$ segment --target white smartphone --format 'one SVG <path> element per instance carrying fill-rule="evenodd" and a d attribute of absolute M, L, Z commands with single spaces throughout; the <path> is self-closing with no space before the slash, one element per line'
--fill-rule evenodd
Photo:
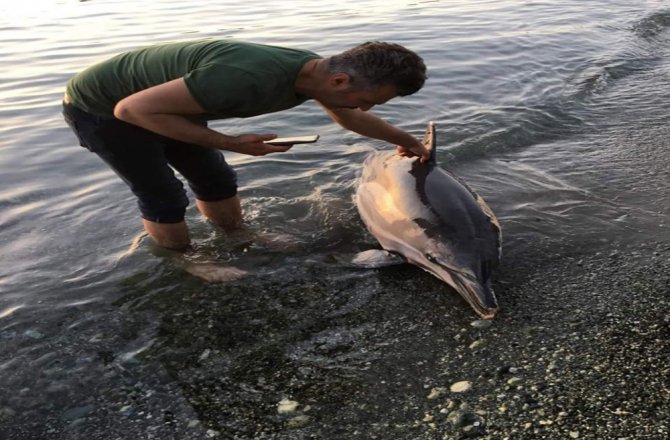
<path fill-rule="evenodd" d="M 314 143 L 319 139 L 320 135 L 311 135 L 309 136 L 285 137 L 276 138 L 272 140 L 266 141 L 264 142 L 267 144 L 281 146 L 292 145 L 297 144 Z"/>

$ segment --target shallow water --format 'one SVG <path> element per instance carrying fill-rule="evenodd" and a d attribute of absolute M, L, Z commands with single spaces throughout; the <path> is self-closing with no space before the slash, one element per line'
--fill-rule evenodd
<path fill-rule="evenodd" d="M 430 77 L 423 91 L 372 110 L 419 137 L 429 119 L 437 123 L 440 164 L 459 175 L 484 196 L 497 214 L 504 230 L 504 270 L 520 274 L 543 261 L 642 251 L 657 243 L 670 244 L 670 166 L 668 78 L 670 74 L 670 11 L 662 1 L 463 1 L 259 2 L 218 5 L 171 1 L 117 1 L 2 3 L 0 61 L 0 263 L 0 419 L 8 438 L 76 438 L 101 434 L 105 425 L 122 438 L 126 420 L 146 420 L 152 409 L 137 410 L 134 401 L 178 415 L 173 425 L 189 433 L 184 420 L 198 420 L 230 437 L 253 438 L 254 422 L 270 433 L 284 429 L 270 406 L 287 396 L 324 380 L 337 381 L 333 399 L 347 395 L 349 375 L 370 384 L 384 372 L 371 367 L 386 347 L 395 347 L 394 333 L 384 331 L 386 318 L 414 326 L 398 297 L 384 298 L 384 292 L 423 287 L 419 297 L 461 324 L 475 318 L 464 303 L 445 288 L 413 267 L 362 273 L 339 264 L 341 257 L 376 245 L 359 219 L 351 198 L 362 161 L 371 150 L 393 147 L 340 130 L 313 104 L 253 119 L 216 122 L 213 127 L 231 133 L 276 131 L 279 135 L 321 134 L 317 145 L 297 146 L 285 154 L 260 158 L 226 155 L 239 174 L 247 224 L 252 230 L 281 234 L 277 242 L 258 242 L 246 233 L 224 235 L 203 222 L 191 206 L 187 214 L 198 253 L 190 258 L 233 264 L 252 272 L 246 281 L 211 287 L 185 273 L 174 260 L 144 241 L 131 245 L 141 230 L 132 195 L 116 177 L 77 143 L 60 116 L 60 100 L 66 79 L 92 62 L 141 45 L 194 38 L 227 37 L 307 48 L 326 55 L 370 39 L 399 42 L 419 52 L 427 62 Z M 388 317 L 350 314 L 378 301 L 388 301 Z M 205 406 L 188 400 L 211 385 L 219 390 Z M 431 358 L 430 346 L 418 347 L 417 357 Z M 359 421 L 375 419 L 363 411 L 351 416 Z M 93 426 L 85 421 L 95 416 L 107 422 Z M 232 415 L 228 419 L 215 412 L 224 408 Z M 500 296 L 502 310 L 513 306 Z"/>

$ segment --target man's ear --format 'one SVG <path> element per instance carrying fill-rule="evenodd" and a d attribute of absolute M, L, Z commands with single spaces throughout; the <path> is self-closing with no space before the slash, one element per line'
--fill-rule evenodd
<path fill-rule="evenodd" d="M 352 81 L 351 75 L 343 72 L 339 72 L 334 74 L 330 75 L 329 82 L 332 87 L 339 88 L 346 87 L 350 85 Z"/>

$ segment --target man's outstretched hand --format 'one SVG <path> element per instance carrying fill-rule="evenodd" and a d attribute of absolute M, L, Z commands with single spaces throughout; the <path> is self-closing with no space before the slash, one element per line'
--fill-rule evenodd
<path fill-rule="evenodd" d="M 421 162 L 427 162 L 430 157 L 430 152 L 420 141 L 416 140 L 416 142 L 409 146 L 401 145 L 397 145 L 397 155 L 404 157 L 420 157 Z"/>

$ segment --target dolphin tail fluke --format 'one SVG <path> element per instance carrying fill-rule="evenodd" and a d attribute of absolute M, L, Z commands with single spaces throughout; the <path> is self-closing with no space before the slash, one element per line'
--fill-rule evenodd
<path fill-rule="evenodd" d="M 427 126 L 423 141 L 424 146 L 429 150 L 430 156 L 429 163 L 436 164 L 436 139 L 435 126 L 433 121 L 430 121 Z"/>

